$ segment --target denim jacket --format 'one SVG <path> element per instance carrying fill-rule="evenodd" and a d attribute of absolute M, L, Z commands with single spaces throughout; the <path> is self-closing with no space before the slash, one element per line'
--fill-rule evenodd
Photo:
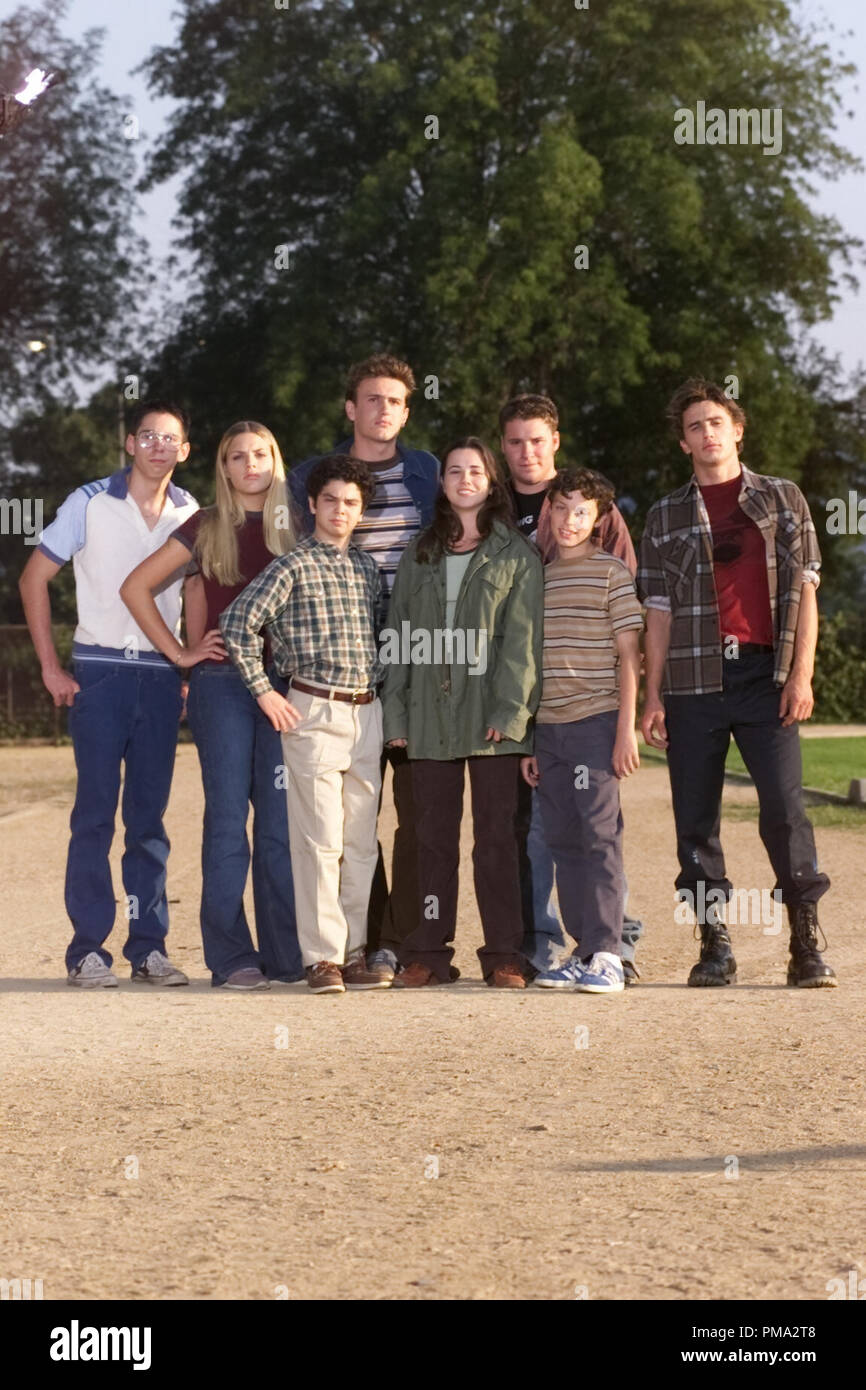
<path fill-rule="evenodd" d="M 403 463 L 403 480 L 420 514 L 420 523 L 422 528 L 430 524 L 438 489 L 440 463 L 434 455 L 426 451 L 411 449 L 397 443 L 396 453 Z M 306 486 L 310 472 L 321 456 L 314 456 L 290 468 L 287 479 L 291 499 L 292 517 L 298 537 L 313 531 L 313 516 L 309 509 Z M 354 440 L 350 438 L 338 443 L 332 452 L 350 454 Z"/>

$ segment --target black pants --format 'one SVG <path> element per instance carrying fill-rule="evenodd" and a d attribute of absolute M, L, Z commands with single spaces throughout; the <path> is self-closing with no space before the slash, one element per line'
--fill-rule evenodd
<path fill-rule="evenodd" d="M 401 963 L 419 962 L 447 981 L 457 917 L 459 847 L 466 762 L 469 766 L 474 835 L 473 861 L 475 890 L 485 943 L 478 953 L 485 979 L 499 966 L 511 963 L 526 964 L 520 950 L 523 934 L 517 852 L 514 829 L 520 758 L 510 753 L 451 760 L 415 760 L 411 763 L 418 847 L 418 896 L 414 929 L 404 942 L 400 954 Z"/>
<path fill-rule="evenodd" d="M 393 848 L 391 886 L 389 893 L 381 842 L 378 846 L 378 857 L 371 890 L 367 928 L 367 949 L 371 952 L 380 948 L 388 948 L 397 953 L 401 943 L 417 922 L 418 884 L 418 849 L 416 840 L 411 767 L 406 750 L 401 747 L 383 750 L 381 766 L 383 777 L 389 761 L 393 772 L 392 789 L 397 821 Z"/>
<path fill-rule="evenodd" d="M 780 689 L 773 682 L 773 653 L 745 653 L 724 663 L 723 692 L 694 695 L 664 695 L 669 742 L 668 759 L 680 868 L 675 887 L 692 893 L 692 904 L 704 903 L 711 890 L 721 890 L 727 900 L 732 890 L 719 837 L 725 760 L 732 735 L 755 785 L 759 802 L 759 834 L 769 856 L 785 905 L 817 901 L 830 887 L 829 877 L 818 871 L 814 833 L 803 807 L 802 766 L 797 724 L 782 727 L 779 715 Z"/>

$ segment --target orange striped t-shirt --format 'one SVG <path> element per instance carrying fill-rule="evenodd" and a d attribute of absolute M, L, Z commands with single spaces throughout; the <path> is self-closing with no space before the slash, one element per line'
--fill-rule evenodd
<path fill-rule="evenodd" d="M 567 723 L 619 708 L 619 662 L 615 634 L 627 629 L 643 629 L 643 619 L 633 577 L 623 561 L 598 548 L 578 558 L 556 558 L 544 570 L 544 618 L 542 698 L 535 720 L 539 723 Z"/>

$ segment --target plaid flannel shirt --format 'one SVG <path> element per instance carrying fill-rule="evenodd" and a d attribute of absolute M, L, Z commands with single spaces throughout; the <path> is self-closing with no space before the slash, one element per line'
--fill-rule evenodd
<path fill-rule="evenodd" d="M 278 673 L 345 690 L 369 690 L 381 680 L 383 671 L 378 655 L 376 617 L 383 603 L 384 587 L 379 568 L 371 555 L 351 543 L 345 552 L 312 536 L 300 540 L 293 550 L 271 562 L 220 615 L 219 624 L 228 652 L 254 698 L 273 689 L 262 664 L 262 630 L 266 628 Z"/>
<path fill-rule="evenodd" d="M 712 537 L 708 514 L 694 474 L 688 483 L 652 505 L 639 550 L 637 590 L 644 605 L 670 612 L 672 621 L 662 690 L 676 694 L 698 694 L 722 691 L 723 660 L 722 637 L 714 577 Z M 775 651 L 774 680 L 783 685 L 790 673 L 803 582 L 819 583 L 820 556 L 815 529 L 806 500 L 794 482 L 753 473 L 742 466 L 739 506 L 759 527 L 765 543 Z"/>

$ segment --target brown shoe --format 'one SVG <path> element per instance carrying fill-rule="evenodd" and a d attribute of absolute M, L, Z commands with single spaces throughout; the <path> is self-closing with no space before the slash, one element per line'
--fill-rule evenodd
<path fill-rule="evenodd" d="M 495 968 L 492 975 L 488 980 L 488 984 L 495 988 L 522 989 L 526 988 L 526 981 L 524 975 L 518 966 L 513 963 Z"/>
<path fill-rule="evenodd" d="M 345 988 L 341 968 L 338 964 L 328 961 L 319 961 L 306 969 L 307 984 L 314 993 L 345 992 Z"/>
<path fill-rule="evenodd" d="M 393 981 L 393 988 L 414 988 L 438 985 L 447 983 L 439 979 L 432 970 L 424 966 L 419 962 L 411 962 L 396 975 Z"/>
<path fill-rule="evenodd" d="M 362 947 L 352 953 L 341 971 L 343 981 L 347 989 L 365 990 L 387 988 L 391 986 L 394 977 L 393 972 L 386 964 L 368 964 L 366 960 L 365 948 Z"/>

